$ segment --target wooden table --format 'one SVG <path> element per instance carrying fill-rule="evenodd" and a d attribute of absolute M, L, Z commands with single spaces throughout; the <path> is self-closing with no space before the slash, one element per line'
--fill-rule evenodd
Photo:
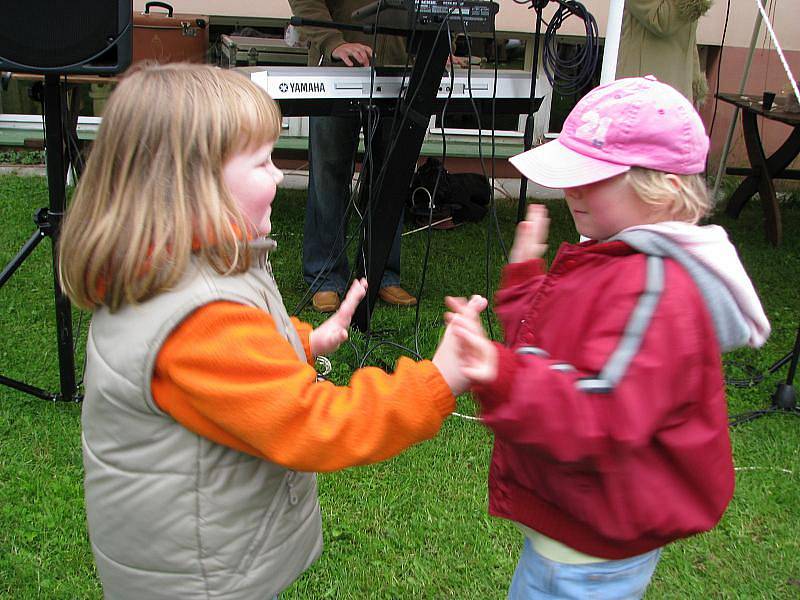
<path fill-rule="evenodd" d="M 800 113 L 788 113 L 773 104 L 772 110 L 764 110 L 761 96 L 720 93 L 716 97 L 741 109 L 744 138 L 750 164 L 750 168 L 728 168 L 725 173 L 746 176 L 727 201 L 726 213 L 734 218 L 738 217 L 747 202 L 757 191 L 761 200 L 764 213 L 766 235 L 769 241 L 776 246 L 782 241 L 782 230 L 781 217 L 774 186 L 773 179 L 800 179 L 800 170 L 791 170 L 787 168 L 800 152 Z M 778 149 L 768 157 L 765 154 L 757 122 L 758 115 L 766 119 L 785 123 L 793 128 L 790 134 Z"/>

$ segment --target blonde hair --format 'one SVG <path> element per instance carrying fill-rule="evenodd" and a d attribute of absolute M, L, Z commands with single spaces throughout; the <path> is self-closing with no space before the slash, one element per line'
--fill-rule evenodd
<path fill-rule="evenodd" d="M 147 66 L 123 78 L 104 109 L 103 121 L 64 222 L 59 241 L 59 278 L 65 292 L 76 305 L 90 310 L 104 305 L 113 311 L 125 304 L 136 304 L 170 288 L 181 278 L 194 254 L 209 264 L 219 273 L 244 272 L 249 266 L 246 235 L 248 224 L 224 184 L 221 170 L 233 154 L 276 141 L 280 131 L 280 113 L 275 101 L 243 75 L 207 65 L 171 64 Z"/>
<path fill-rule="evenodd" d="M 660 171 L 638 167 L 632 167 L 625 175 L 625 179 L 642 201 L 646 203 L 663 209 L 671 220 L 677 220 L 696 223 L 711 212 L 712 206 L 711 199 L 705 182 L 701 174 L 688 175 L 670 174 Z"/>

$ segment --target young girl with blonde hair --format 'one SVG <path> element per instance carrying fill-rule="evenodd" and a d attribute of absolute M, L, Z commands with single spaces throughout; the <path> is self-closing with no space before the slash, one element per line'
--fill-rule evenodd
<path fill-rule="evenodd" d="M 317 329 L 288 317 L 269 265 L 271 205 L 282 176 L 270 157 L 281 127 L 276 103 L 241 74 L 208 66 L 183 64 L 149 67 L 124 77 L 109 101 L 98 136 L 60 233 L 59 264 L 62 286 L 76 305 L 94 311 L 88 338 L 82 422 L 86 504 L 90 541 L 106 596 L 114 599 L 233 598 L 270 598 L 285 589 L 319 556 L 322 544 L 320 514 L 314 471 L 328 471 L 380 461 L 435 435 L 466 383 L 448 354 L 448 335 L 432 362 L 400 359 L 392 376 L 374 367 L 356 370 L 347 388 L 315 380 L 314 356 L 335 350 L 345 339 L 353 311 L 365 293 L 365 281 L 355 281 L 339 311 Z"/>
<path fill-rule="evenodd" d="M 549 221 L 545 207 L 532 204 L 518 230 L 496 299 L 496 310 L 504 326 L 505 344 L 493 343 L 486 336 L 474 311 L 463 301 L 449 299 L 451 329 L 457 342 L 462 369 L 476 392 L 484 422 L 496 435 L 489 477 L 489 512 L 517 523 L 526 540 L 508 592 L 510 600 L 554 598 L 634 599 L 644 595 L 665 544 L 715 527 L 733 495 L 734 478 L 720 353 L 745 345 L 761 346 L 771 330 L 755 291 L 725 231 L 720 226 L 697 224 L 711 206 L 702 176 L 709 142 L 699 115 L 681 93 L 651 77 L 622 79 L 590 91 L 569 114 L 558 139 L 510 159 L 527 178 L 545 186 L 562 189 L 577 229 L 589 241 L 561 246 L 548 270 L 544 262 Z"/>

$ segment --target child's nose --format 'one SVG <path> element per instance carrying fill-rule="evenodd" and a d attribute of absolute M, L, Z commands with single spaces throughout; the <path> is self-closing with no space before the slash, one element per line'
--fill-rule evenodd
<path fill-rule="evenodd" d="M 276 184 L 276 185 L 280 185 L 284 178 L 284 174 L 282 170 L 273 167 L 272 172 L 272 176 Z"/>

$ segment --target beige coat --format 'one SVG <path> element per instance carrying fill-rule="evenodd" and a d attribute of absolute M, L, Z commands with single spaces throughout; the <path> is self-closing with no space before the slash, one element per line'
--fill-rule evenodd
<path fill-rule="evenodd" d="M 700 67 L 696 40 L 697 20 L 710 8 L 711 0 L 626 0 L 624 10 L 616 78 L 653 74 L 661 81 L 674 87 L 694 103 L 702 103 L 707 89 L 705 76 Z"/>

